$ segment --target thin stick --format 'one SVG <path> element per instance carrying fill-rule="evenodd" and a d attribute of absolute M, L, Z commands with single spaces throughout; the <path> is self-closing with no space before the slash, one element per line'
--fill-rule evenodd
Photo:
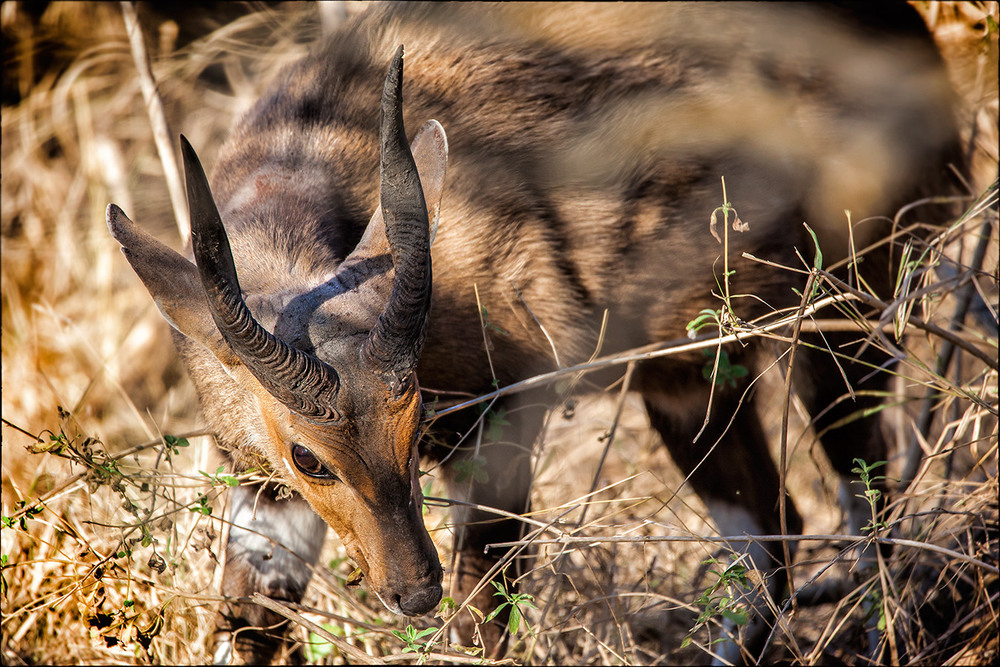
<path fill-rule="evenodd" d="M 971 277 L 981 268 L 991 236 L 990 232 L 993 221 L 988 216 L 982 223 L 980 236 L 969 267 L 969 281 L 960 287 L 955 294 L 956 304 L 949 326 L 949 331 L 957 333 L 963 324 L 971 303 L 975 285 Z M 926 434 L 930 426 L 932 406 L 936 403 L 941 392 L 933 387 L 928 387 L 923 398 L 921 410 L 914 433 L 907 451 L 906 460 L 898 488 L 906 491 L 912 482 L 923 459 L 923 453 L 917 434 Z M 946 339 L 939 350 L 936 370 L 939 375 L 944 376 L 947 372 L 956 348 L 954 343 Z"/>
<path fill-rule="evenodd" d="M 335 646 L 343 653 L 363 664 L 385 664 L 383 660 L 372 656 L 331 633 L 320 625 L 306 618 L 284 605 L 259 593 L 254 593 L 251 599 L 256 603 L 307 628 Z"/>
<path fill-rule="evenodd" d="M 994 370 L 1000 370 L 1000 362 L 958 336 L 954 333 L 939 326 L 924 320 L 911 314 L 906 319 L 908 323 L 916 327 L 950 342 L 954 345 L 981 360 Z M 852 287 L 826 271 L 820 271 L 824 278 L 845 292 L 857 298 L 867 305 L 886 311 L 893 306 Z"/>
<path fill-rule="evenodd" d="M 187 246 L 190 236 L 190 224 L 184 191 L 162 102 L 157 89 L 144 41 L 135 10 L 131 2 L 122 2 L 121 4 L 132 53 L 149 117 L 154 139 L 163 169 L 179 234 L 183 245 Z"/>
<path fill-rule="evenodd" d="M 779 495 L 778 499 L 779 525 L 782 534 L 788 534 L 786 499 L 788 426 L 792 389 L 792 377 L 794 369 L 794 363 L 799 341 L 801 322 L 810 297 L 814 288 L 816 273 L 811 271 L 802 293 L 802 297 L 793 328 L 788 361 L 788 367 L 785 380 L 780 436 L 779 465 Z M 783 557 L 786 568 L 787 580 L 790 592 L 794 599 L 795 590 L 791 554 L 788 542 L 782 542 Z"/>
<path fill-rule="evenodd" d="M 630 388 L 632 375 L 635 368 L 635 362 L 628 362 L 616 406 L 615 416 L 608 434 L 604 449 L 594 475 L 588 496 L 594 494 L 597 489 L 604 464 L 614 439 L 623 409 L 626 397 Z M 576 525 L 580 526 L 584 523 L 589 504 L 584 504 L 579 518 Z"/>
<path fill-rule="evenodd" d="M 718 543 L 722 544 L 750 542 L 792 542 L 815 541 L 840 542 L 847 541 L 875 542 L 882 544 L 913 548 L 938 553 L 953 559 L 971 564 L 994 574 L 1000 574 L 1000 567 L 988 563 L 965 554 L 929 543 L 906 539 L 881 537 L 855 539 L 850 535 L 827 534 L 793 535 L 744 535 L 738 536 L 727 536 L 715 537 L 693 536 L 587 536 L 580 537 L 568 536 L 556 538 L 534 539 L 529 542 L 535 545 L 569 545 L 590 546 L 600 544 L 640 544 L 668 542 Z M 524 540 L 488 544 L 490 548 L 508 548 L 526 545 Z"/>
<path fill-rule="evenodd" d="M 792 314 L 769 324 L 720 337 L 713 334 L 698 336 L 693 340 L 687 337 L 661 343 L 654 343 L 617 354 L 599 358 L 585 363 L 537 375 L 452 406 L 435 411 L 435 416 L 440 417 L 504 395 L 519 393 L 537 387 L 546 385 L 564 377 L 591 372 L 632 361 L 640 361 L 704 349 L 752 338 L 784 327 L 794 323 L 796 315 Z M 856 295 L 829 295 L 806 307 L 804 315 L 808 316 L 831 304 L 859 299 Z"/>

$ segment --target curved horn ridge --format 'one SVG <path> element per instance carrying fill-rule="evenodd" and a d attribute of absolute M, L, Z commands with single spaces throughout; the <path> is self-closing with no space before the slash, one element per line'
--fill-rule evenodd
<path fill-rule="evenodd" d="M 181 140 L 192 229 L 192 244 L 196 261 L 213 318 L 221 334 L 238 358 L 273 396 L 298 414 L 315 421 L 334 421 L 341 418 L 335 407 L 340 378 L 335 369 L 316 357 L 291 346 L 277 338 L 256 321 L 243 299 L 228 238 L 210 190 L 206 176 L 195 151 L 182 134 Z"/>
<path fill-rule="evenodd" d="M 416 366 L 424 340 L 431 293 L 431 271 L 429 219 L 418 172 L 406 138 L 402 109 L 402 83 L 403 49 L 400 45 L 393 58 L 385 80 L 382 99 L 382 117 L 380 135 L 380 202 L 395 272 L 392 290 L 386 307 L 372 331 L 362 351 L 362 357 L 393 381 L 402 381 Z"/>

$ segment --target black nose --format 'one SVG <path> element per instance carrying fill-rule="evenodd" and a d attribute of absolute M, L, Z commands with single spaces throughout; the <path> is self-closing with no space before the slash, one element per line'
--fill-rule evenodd
<path fill-rule="evenodd" d="M 399 606 L 403 614 L 410 616 L 417 616 L 425 614 L 433 610 L 439 602 L 442 596 L 442 587 L 438 584 L 433 584 L 412 593 L 399 599 Z"/>

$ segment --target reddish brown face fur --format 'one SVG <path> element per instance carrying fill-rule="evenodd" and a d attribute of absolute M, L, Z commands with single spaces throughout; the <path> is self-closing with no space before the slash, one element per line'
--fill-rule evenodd
<path fill-rule="evenodd" d="M 340 536 L 351 556 L 360 567 L 372 589 L 388 609 L 407 615 L 418 615 L 430 611 L 440 599 L 442 571 L 433 545 L 424 527 L 421 513 L 422 499 L 418 477 L 417 435 L 421 416 L 421 400 L 414 383 L 400 397 L 392 397 L 388 391 L 362 395 L 364 400 L 363 412 L 347 411 L 343 425 L 328 425 L 311 423 L 280 405 L 272 405 L 276 417 L 267 421 L 273 442 L 286 444 L 281 450 L 281 462 L 295 488 Z M 332 473 L 333 478 L 320 480 L 301 469 L 295 458 L 295 446 L 306 448 L 322 467 Z"/>

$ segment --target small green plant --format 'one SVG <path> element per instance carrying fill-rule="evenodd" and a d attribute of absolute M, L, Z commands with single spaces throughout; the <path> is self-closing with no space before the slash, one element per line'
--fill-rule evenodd
<path fill-rule="evenodd" d="M 235 487 L 240 485 L 239 479 L 232 475 L 227 474 L 223 474 L 225 468 L 224 464 L 217 467 L 215 474 L 211 475 L 203 471 L 199 471 L 200 474 L 211 480 L 214 486 L 222 486 Z"/>
<path fill-rule="evenodd" d="M 163 435 L 163 442 L 172 453 L 174 455 L 179 455 L 179 448 L 189 447 L 190 443 L 186 438 L 169 435 Z"/>
<path fill-rule="evenodd" d="M 882 589 L 878 586 L 870 586 L 864 596 L 861 607 L 864 613 L 865 619 L 865 628 L 871 628 L 871 620 L 877 616 L 877 620 L 875 626 L 880 632 L 884 632 L 888 628 L 886 613 L 886 606 L 883 602 Z"/>
<path fill-rule="evenodd" d="M 5 596 L 8 594 L 8 584 L 5 574 L 0 574 L 0 593 Z M 8 555 L 3 553 L 0 557 L 0 570 L 7 568 L 9 561 Z"/>
<path fill-rule="evenodd" d="M 438 631 L 438 627 L 431 627 L 421 630 L 417 630 L 413 625 L 407 625 L 404 631 L 392 630 L 392 633 L 406 644 L 403 653 L 411 652 L 418 653 L 420 657 L 418 661 L 421 665 L 426 660 L 426 656 L 429 652 L 432 646 L 429 640 L 424 640 L 428 635 L 432 635 Z"/>
<path fill-rule="evenodd" d="M 491 581 L 492 585 L 498 590 L 493 594 L 506 600 L 502 603 L 487 616 L 484 622 L 489 622 L 502 612 L 505 608 L 509 607 L 507 626 L 511 636 L 516 636 L 520 627 L 521 621 L 524 617 L 524 611 L 522 606 L 537 609 L 533 603 L 533 596 L 529 594 L 508 592 L 503 582 Z M 533 637 L 533 631 L 525 618 L 523 627 Z"/>
<path fill-rule="evenodd" d="M 446 596 L 441 599 L 436 617 L 446 618 L 454 614 L 458 607 L 458 605 L 452 596 Z"/>
<path fill-rule="evenodd" d="M 859 483 L 864 485 L 865 489 L 863 493 L 856 496 L 868 502 L 871 512 L 871 522 L 861 530 L 874 532 L 887 528 L 887 523 L 878 520 L 879 509 L 878 504 L 883 493 L 877 488 L 872 488 L 872 484 L 877 481 L 887 479 L 883 475 L 872 475 L 872 471 L 879 467 L 886 465 L 887 461 L 879 461 L 869 464 L 859 458 L 854 459 L 855 466 L 851 471 L 859 476 L 859 480 L 852 480 L 852 483 Z"/>
<path fill-rule="evenodd" d="M 707 308 L 701 310 L 696 318 L 688 323 L 686 327 L 687 334 L 689 338 L 694 338 L 697 333 L 702 329 L 711 326 L 721 331 L 722 326 L 719 312 L 713 309 Z"/>
<path fill-rule="evenodd" d="M 723 245 L 723 260 L 724 264 L 723 277 L 724 302 L 727 308 L 731 305 L 729 280 L 731 275 L 735 274 L 735 270 L 730 272 L 728 258 L 729 246 L 728 242 L 730 225 L 729 218 L 731 213 L 733 217 L 732 230 L 739 232 L 749 231 L 749 225 L 740 218 L 734 206 L 728 201 L 725 180 L 722 176 L 723 204 L 715 208 L 710 215 L 710 231 L 715 239 Z M 718 224 L 718 217 L 721 212 L 723 223 L 723 232 L 724 238 L 720 238 L 717 230 Z"/>
<path fill-rule="evenodd" d="M 484 327 L 505 336 L 510 336 L 510 332 L 497 325 L 490 321 L 487 308 L 481 305 L 480 308 L 480 313 Z"/>
<path fill-rule="evenodd" d="M 27 522 L 31 517 L 44 511 L 44 508 L 40 505 L 27 506 L 27 501 L 22 500 L 15 503 L 15 509 L 19 511 L 23 510 L 23 513 L 18 517 L 8 516 L 4 515 L 2 518 L 2 528 L 13 528 L 16 523 L 23 531 L 27 531 Z"/>
<path fill-rule="evenodd" d="M 738 602 L 739 594 L 737 588 L 745 589 L 751 586 L 746 569 L 737 559 L 728 565 L 724 570 L 710 569 L 708 574 L 716 576 L 716 580 L 694 603 L 703 609 L 694 625 L 681 642 L 681 649 L 691 644 L 694 633 L 707 624 L 711 618 L 721 617 L 741 626 L 748 624 L 748 614 L 744 606 Z M 720 565 L 719 559 L 712 558 L 703 562 L 710 565 Z"/>
<path fill-rule="evenodd" d="M 188 508 L 189 511 L 199 513 L 205 516 L 211 516 L 214 511 L 206 494 L 200 493 L 194 506 Z"/>
<path fill-rule="evenodd" d="M 314 632 L 310 632 L 308 640 L 304 645 L 304 649 L 307 660 L 310 664 L 315 664 L 319 662 L 331 653 L 335 646 L 330 642 Z M 341 637 L 345 634 L 342 628 L 329 623 L 323 623 L 322 627 L 332 634 Z"/>
<path fill-rule="evenodd" d="M 748 375 L 748 369 L 743 365 L 731 363 L 726 350 L 718 349 L 718 362 L 716 368 L 716 353 L 711 349 L 702 349 L 702 355 L 707 358 L 702 370 L 703 379 L 710 380 L 715 373 L 715 386 L 723 387 L 728 383 L 732 388 L 737 388 L 737 379 L 742 378 Z"/>
<path fill-rule="evenodd" d="M 511 424 L 506 418 L 506 410 L 502 407 L 495 409 L 491 409 L 485 414 L 486 424 L 486 435 L 488 440 L 492 442 L 499 442 L 502 436 L 503 428 Z"/>
<path fill-rule="evenodd" d="M 486 468 L 487 460 L 482 456 L 475 456 L 469 458 L 456 461 L 453 465 L 456 483 L 460 483 L 471 479 L 477 483 L 486 483 L 489 479 L 489 474 Z"/>

